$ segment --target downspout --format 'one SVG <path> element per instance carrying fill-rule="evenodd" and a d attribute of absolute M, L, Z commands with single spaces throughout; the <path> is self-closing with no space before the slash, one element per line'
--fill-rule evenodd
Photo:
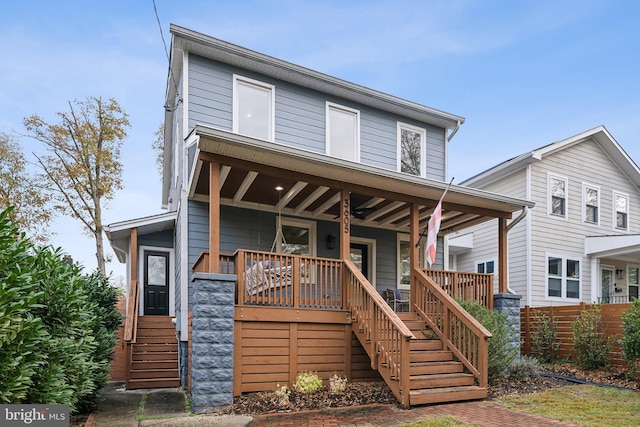
<path fill-rule="evenodd" d="M 522 211 L 518 217 L 517 217 L 507 225 L 506 229 L 507 233 L 527 216 L 529 209 L 527 206 L 523 207 Z M 516 295 L 516 292 L 512 289 L 511 289 L 509 285 L 510 282 L 507 278 L 507 290 L 509 294 Z M 507 273 L 509 271 L 508 267 L 507 269 Z"/>
<path fill-rule="evenodd" d="M 451 140 L 457 132 L 459 129 L 461 125 L 461 121 L 457 121 L 455 128 L 453 128 L 451 132 L 447 137 L 447 142 L 451 141 Z"/>

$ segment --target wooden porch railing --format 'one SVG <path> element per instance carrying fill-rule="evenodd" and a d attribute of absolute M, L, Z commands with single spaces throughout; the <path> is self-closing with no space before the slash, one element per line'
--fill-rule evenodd
<path fill-rule="evenodd" d="M 484 306 L 490 310 L 493 310 L 493 280 L 494 276 L 491 274 L 485 274 L 461 272 L 444 271 L 423 269 L 424 273 L 429 277 L 449 295 L 455 299 L 476 302 Z"/>
<path fill-rule="evenodd" d="M 344 306 L 350 310 L 354 326 L 354 332 L 371 359 L 371 366 L 379 372 L 398 400 L 407 409 L 410 405 L 410 374 L 409 370 L 410 362 L 410 341 L 416 338 L 371 284 L 350 260 L 344 260 L 345 269 L 344 276 L 345 283 L 344 290 Z"/>
<path fill-rule="evenodd" d="M 139 297 L 139 282 L 135 280 L 130 281 L 128 301 L 123 338 L 126 344 L 125 353 L 125 381 L 126 387 L 128 387 L 131 375 L 131 366 L 133 346 L 137 339 L 137 332 Z"/>
<path fill-rule="evenodd" d="M 424 271 L 416 269 L 412 273 L 417 287 L 416 292 L 417 297 L 413 307 L 426 323 L 439 337 L 448 350 L 452 351 L 455 355 L 477 379 L 480 387 L 486 388 L 488 384 L 488 340 L 492 335 L 472 316 L 467 312 L 430 277 Z"/>

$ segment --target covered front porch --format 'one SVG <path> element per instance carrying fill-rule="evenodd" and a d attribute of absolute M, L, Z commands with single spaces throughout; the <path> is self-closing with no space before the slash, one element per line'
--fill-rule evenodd
<path fill-rule="evenodd" d="M 208 210 L 208 245 L 194 263 L 194 296 L 202 280 L 229 281 L 234 297 L 233 393 L 274 389 L 276 384 L 291 384 L 298 371 L 315 367 L 325 379 L 336 372 L 350 379 L 383 377 L 402 405 L 485 398 L 487 383 L 487 344 L 490 334 L 455 302 L 455 298 L 471 299 L 492 307 L 493 276 L 426 270 L 420 247 L 424 248 L 423 230 L 447 184 L 443 182 L 390 171 L 261 141 L 197 125 L 193 135 L 190 200 L 204 203 Z M 506 293 L 507 223 L 513 213 L 530 206 L 528 202 L 453 185 L 444 199 L 440 236 L 498 217 L 499 292 Z M 275 220 L 271 250 L 258 250 L 230 240 L 229 230 L 240 210 L 271 213 Z M 326 249 L 335 244 L 335 257 L 320 257 L 308 244 L 292 245 L 283 238 L 283 217 L 330 224 L 332 231 L 315 242 L 326 242 Z M 378 248 L 394 243 L 398 257 L 391 260 L 378 256 L 376 269 L 366 267 L 351 240 L 376 242 Z M 396 314 L 380 292 L 386 288 L 407 288 L 409 313 Z M 189 304 L 191 324 L 195 325 L 198 300 L 194 297 Z M 385 276 L 382 265 L 386 262 L 394 272 Z M 400 235 L 394 242 L 377 236 Z M 443 257 L 439 251 L 437 266 L 443 267 Z"/>

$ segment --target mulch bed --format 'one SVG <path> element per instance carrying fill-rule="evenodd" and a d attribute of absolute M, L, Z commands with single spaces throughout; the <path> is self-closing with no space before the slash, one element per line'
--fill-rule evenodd
<path fill-rule="evenodd" d="M 280 405 L 274 392 L 263 392 L 251 393 L 235 398 L 233 404 L 215 413 L 222 414 L 233 414 L 254 415 L 284 412 L 351 406 L 377 403 L 386 404 L 396 404 L 397 400 L 384 382 L 365 382 L 363 383 L 350 383 L 343 394 L 330 393 L 327 387 L 316 393 L 309 395 L 304 395 L 292 390 L 289 400 L 289 404 L 285 406 Z M 568 385 L 575 385 L 574 382 L 546 376 L 534 376 L 526 378 L 501 377 L 491 381 L 488 394 L 488 399 L 494 399 L 507 395 L 522 394 L 530 394 Z M 542 372 L 575 378 L 601 384 L 632 389 L 636 389 L 636 383 L 627 378 L 627 372 L 622 368 L 611 367 L 606 370 L 584 371 L 569 363 L 564 364 L 542 365 Z"/>

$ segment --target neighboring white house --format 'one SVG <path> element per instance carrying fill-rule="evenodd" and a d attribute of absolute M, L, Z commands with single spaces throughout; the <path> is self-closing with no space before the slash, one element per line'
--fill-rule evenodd
<path fill-rule="evenodd" d="M 461 185 L 526 199 L 535 202 L 535 207 L 519 222 L 510 227 L 508 235 L 508 281 L 510 290 L 522 296 L 522 305 L 533 306 L 568 305 L 583 302 L 625 302 L 638 295 L 640 256 L 640 169 L 611 135 L 603 125 L 564 140 L 555 142 L 501 163 L 465 181 Z M 472 271 L 498 274 L 496 228 L 495 220 L 452 235 L 449 239 L 449 262 L 451 268 L 460 271 Z"/>

